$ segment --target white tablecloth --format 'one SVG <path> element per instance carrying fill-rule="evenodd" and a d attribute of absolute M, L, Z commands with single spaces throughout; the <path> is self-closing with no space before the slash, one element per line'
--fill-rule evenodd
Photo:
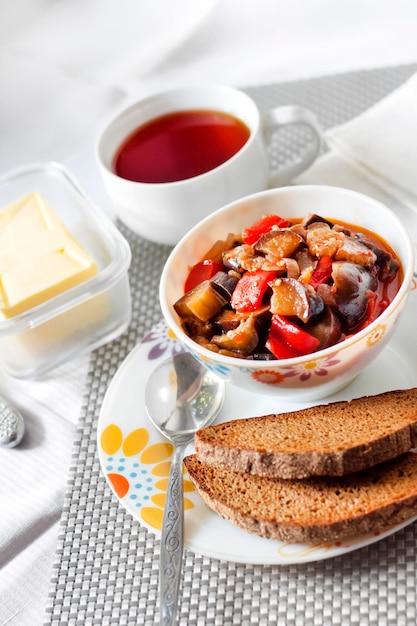
<path fill-rule="evenodd" d="M 280 0 L 157 0 L 146 3 L 136 0 L 72 0 L 66 3 L 49 0 L 13 0 L 0 6 L 0 174 L 29 161 L 57 160 L 69 167 L 92 199 L 104 210 L 112 215 L 111 205 L 103 189 L 94 157 L 94 144 L 102 124 L 123 103 L 169 86 L 210 82 L 246 86 L 288 81 L 346 71 L 417 62 L 417 5 L 414 0 L 350 0 L 295 0 L 291 2 Z M 0 373 L 0 393 L 19 407 L 26 420 L 27 434 L 20 448 L 0 450 L 0 625 L 35 626 L 42 622 L 73 437 L 80 409 L 88 363 L 87 356 L 66 365 L 39 382 L 13 381 Z"/>

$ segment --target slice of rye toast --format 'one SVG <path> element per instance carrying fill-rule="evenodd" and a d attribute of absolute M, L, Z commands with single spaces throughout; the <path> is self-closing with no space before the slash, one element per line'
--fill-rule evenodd
<path fill-rule="evenodd" d="M 240 419 L 206 427 L 196 433 L 194 443 L 199 459 L 206 463 L 236 471 L 274 478 L 294 479 L 320 475 L 341 476 L 362 470 L 398 456 L 417 446 L 417 388 L 387 392 L 372 396 L 367 396 L 348 401 L 341 401 L 281 414 Z"/>
<path fill-rule="evenodd" d="M 388 462 L 349 476 L 312 478 L 300 480 L 270 479 L 211 466 L 201 462 L 195 453 L 183 459 L 190 478 L 196 490 L 208 507 L 228 521 L 246 531 L 266 538 L 295 543 L 307 543 L 332 542 L 376 531 L 381 532 L 417 514 L 417 453 L 410 452 Z"/>

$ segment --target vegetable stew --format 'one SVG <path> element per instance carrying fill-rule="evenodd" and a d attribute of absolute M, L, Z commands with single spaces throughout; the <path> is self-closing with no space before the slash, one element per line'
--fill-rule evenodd
<path fill-rule="evenodd" d="M 315 352 L 340 342 L 360 330 L 373 321 L 384 311 L 400 288 L 403 276 L 402 268 L 397 255 L 383 239 L 371 231 L 346 223 L 335 222 L 316 214 L 309 214 L 303 219 L 290 221 L 277 215 L 266 215 L 237 234 L 231 233 L 223 240 L 217 241 L 198 263 L 191 268 L 184 286 L 185 293 L 174 305 L 184 329 L 193 340 L 211 350 L 234 357 L 263 360 L 291 358 Z"/>

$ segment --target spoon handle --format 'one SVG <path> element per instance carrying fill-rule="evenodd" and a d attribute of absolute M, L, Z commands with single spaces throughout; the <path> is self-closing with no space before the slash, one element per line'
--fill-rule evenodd
<path fill-rule="evenodd" d="M 174 455 L 171 467 L 163 520 L 161 539 L 160 558 L 160 620 L 161 626 L 171 626 L 175 621 L 182 567 L 183 549 L 183 533 L 184 519 L 182 462 L 186 445 L 175 446 Z"/>
<path fill-rule="evenodd" d="M 0 447 L 7 447 L 11 448 L 17 446 L 21 441 L 24 435 L 25 429 L 25 424 L 22 415 L 15 407 L 11 405 L 4 399 L 0 396 Z"/>

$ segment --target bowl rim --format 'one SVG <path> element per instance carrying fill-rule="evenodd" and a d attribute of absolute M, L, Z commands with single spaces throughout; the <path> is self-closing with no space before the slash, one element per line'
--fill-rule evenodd
<path fill-rule="evenodd" d="M 380 201 L 364 193 L 338 186 L 306 184 L 281 187 L 269 189 L 246 196 L 230 203 L 220 208 L 194 226 L 174 247 L 167 259 L 162 272 L 159 285 L 159 297 L 162 313 L 169 327 L 181 342 L 193 352 L 199 353 L 202 357 L 230 367 L 244 368 L 248 370 L 255 370 L 261 367 L 275 368 L 298 365 L 315 359 L 323 359 L 342 349 L 348 348 L 361 341 L 389 317 L 394 314 L 395 310 L 401 305 L 409 290 L 414 273 L 415 255 L 414 248 L 408 232 L 394 211 Z M 395 224 L 404 241 L 404 256 L 408 261 L 407 267 L 403 267 L 404 276 L 400 288 L 386 309 L 369 325 L 340 342 L 311 354 L 285 359 L 275 359 L 267 361 L 243 359 L 220 354 L 207 349 L 194 341 L 184 332 L 171 310 L 172 306 L 167 301 L 165 295 L 165 288 L 172 262 L 187 239 L 191 237 L 215 217 L 222 213 L 231 212 L 245 202 L 269 196 L 280 195 L 286 193 L 308 192 L 310 190 L 317 192 L 329 192 L 346 196 L 350 195 L 373 204 L 386 214 Z"/>

